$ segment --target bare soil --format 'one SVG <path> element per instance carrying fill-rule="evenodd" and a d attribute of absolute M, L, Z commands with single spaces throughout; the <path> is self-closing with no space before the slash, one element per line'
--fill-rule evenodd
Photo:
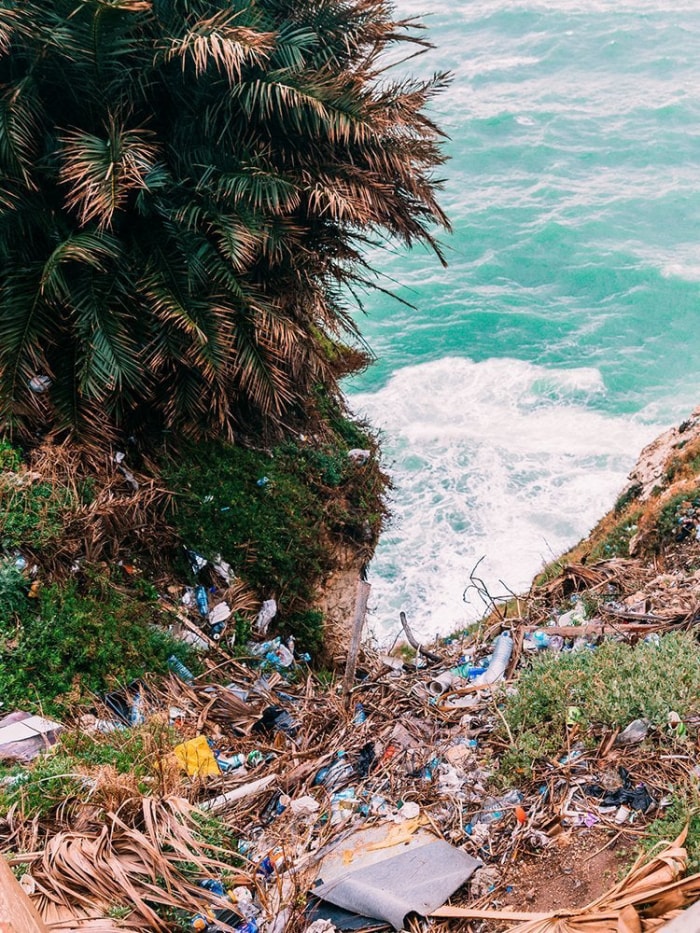
<path fill-rule="evenodd" d="M 502 881 L 488 906 L 498 909 L 513 909 L 536 913 L 579 908 L 597 899 L 617 883 L 631 866 L 637 841 L 634 836 L 598 827 L 589 829 L 579 828 L 562 833 L 553 843 L 539 855 L 524 854 L 502 868 Z M 488 922 L 479 929 L 484 933 L 497 933 L 513 926 Z"/>

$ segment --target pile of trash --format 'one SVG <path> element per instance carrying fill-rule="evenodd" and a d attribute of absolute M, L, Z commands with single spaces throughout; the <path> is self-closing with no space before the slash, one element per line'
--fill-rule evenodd
<path fill-rule="evenodd" d="M 518 922 L 522 932 L 549 929 L 542 917 L 498 907 L 512 862 L 556 845 L 562 834 L 598 828 L 637 832 L 663 811 L 670 777 L 642 749 L 650 723 L 637 719 L 601 736 L 597 748 L 577 740 L 577 707 L 568 709 L 572 740 L 556 759 L 543 759 L 517 786 L 503 787 L 498 760 L 505 750 L 503 700 L 517 685 L 517 671 L 532 655 L 592 649 L 603 640 L 655 637 L 694 613 L 691 583 L 671 576 L 653 577 L 630 561 L 607 561 L 590 568 L 572 566 L 532 593 L 512 620 L 501 609 L 473 633 L 416 651 L 409 661 L 365 647 L 351 683 L 322 683 L 292 642 L 267 635 L 276 608 L 271 600 L 260 608 L 252 639 L 232 658 L 212 626 L 227 622 L 222 608 L 213 624 L 206 593 L 190 592 L 192 614 L 200 612 L 206 672 L 196 677 L 175 657 L 167 681 L 145 678 L 101 698 L 92 711 L 68 726 L 18 711 L 0 720 L 0 758 L 22 762 L 30 784 L 32 763 L 57 749 L 69 734 L 99 737 L 161 723 L 166 737 L 154 754 L 158 787 L 145 788 L 111 773 L 111 798 L 104 797 L 104 772 L 83 777 L 84 792 L 59 807 L 52 826 L 23 818 L 21 804 L 13 806 L 0 825 L 1 846 L 24 871 L 20 881 L 52 929 L 110 932 L 122 929 L 193 930 L 205 933 L 403 929 L 413 916 L 435 926 L 470 921 L 472 930 L 503 929 L 488 923 Z M 611 897 L 579 922 L 571 910 L 560 929 L 617 930 L 617 916 L 666 917 L 699 896 L 698 876 L 681 881 L 686 863 L 680 840 L 660 860 L 673 869 L 650 898 Z M 201 820 L 218 820 L 235 838 L 235 849 L 204 842 Z M 694 768 L 691 754 L 671 756 L 667 768 Z M 603 593 L 591 618 L 583 594 Z M 668 728 L 697 728 L 680 720 Z M 408 642 L 416 643 L 403 617 Z M 674 590 L 672 602 L 657 596 Z"/>

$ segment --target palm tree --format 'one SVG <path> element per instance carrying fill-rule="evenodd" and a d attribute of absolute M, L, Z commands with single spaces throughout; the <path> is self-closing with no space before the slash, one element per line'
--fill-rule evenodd
<path fill-rule="evenodd" d="M 356 332 L 348 306 L 353 286 L 373 281 L 362 250 L 376 236 L 428 244 L 439 253 L 433 230 L 448 223 L 435 198 L 434 170 L 443 162 L 438 129 L 425 113 L 425 104 L 446 82 L 443 74 L 426 81 L 387 79 L 387 52 L 423 50 L 419 23 L 394 20 L 389 3 L 377 0 L 0 0 L 0 408 L 8 429 L 22 435 L 71 432 L 93 441 L 145 429 L 203 436 L 282 426 L 301 408 L 316 383 L 337 394 L 336 373 L 328 360 L 327 342 Z"/>

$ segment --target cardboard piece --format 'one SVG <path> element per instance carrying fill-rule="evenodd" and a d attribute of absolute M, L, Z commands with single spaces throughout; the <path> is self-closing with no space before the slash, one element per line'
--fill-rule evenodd
<path fill-rule="evenodd" d="M 384 823 L 355 833 L 333 846 L 323 859 L 312 893 L 323 900 L 357 914 L 389 922 L 396 930 L 402 930 L 407 915 L 427 916 L 439 907 L 460 887 L 465 883 L 483 863 L 415 825 L 398 827 L 393 823 Z"/>
<path fill-rule="evenodd" d="M 62 724 L 22 711 L 15 711 L 0 719 L 0 760 L 13 760 L 23 762 L 29 762 L 56 743 L 58 732 L 63 728 Z"/>

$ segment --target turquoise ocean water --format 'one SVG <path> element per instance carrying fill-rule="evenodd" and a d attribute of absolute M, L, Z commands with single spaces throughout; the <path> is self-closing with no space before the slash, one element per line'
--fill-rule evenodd
<path fill-rule="evenodd" d="M 432 109 L 448 136 L 443 199 L 455 232 L 443 238 L 449 269 L 422 249 L 372 255 L 383 282 L 415 306 L 411 310 L 378 294 L 369 296 L 359 325 L 378 359 L 369 371 L 347 384 L 351 406 L 383 429 L 386 462 L 394 479 L 393 518 L 371 566 L 371 629 L 383 640 L 397 631 L 399 610 L 404 609 L 423 637 L 452 629 L 480 615 L 484 607 L 472 590 L 463 597 L 474 564 L 493 593 L 523 589 L 543 563 L 582 537 L 612 504 L 643 444 L 700 402 L 700 3 L 609 0 L 456 0 L 399 0 L 398 12 L 421 17 L 436 48 L 412 65 L 419 74 L 448 68 L 454 80 Z"/>

